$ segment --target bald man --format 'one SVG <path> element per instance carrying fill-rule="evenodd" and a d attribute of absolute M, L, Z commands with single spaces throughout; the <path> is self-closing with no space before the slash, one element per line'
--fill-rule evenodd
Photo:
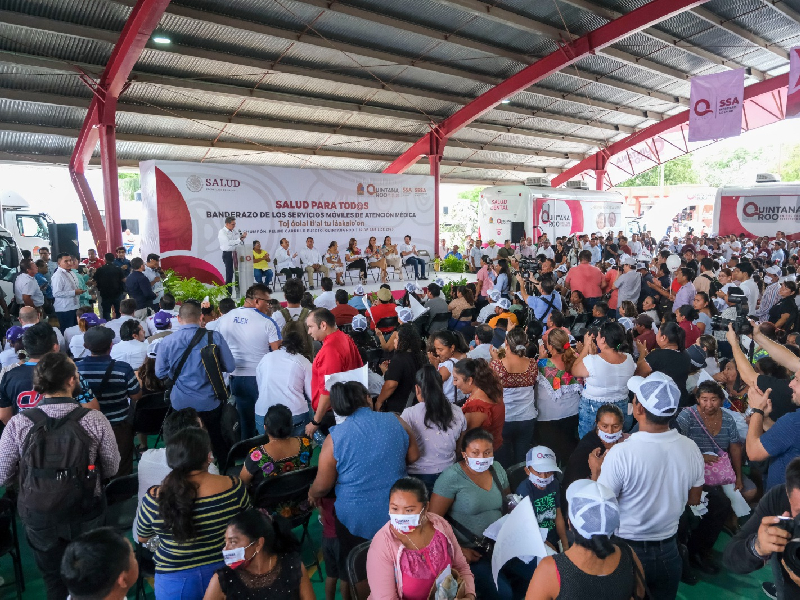
<path fill-rule="evenodd" d="M 20 308 L 19 318 L 20 324 L 24 330 L 25 329 L 40 322 L 40 317 L 38 312 L 34 307 L 24 306 Z M 62 333 L 58 327 L 53 327 L 58 341 L 60 352 L 66 352 L 66 342 Z"/>

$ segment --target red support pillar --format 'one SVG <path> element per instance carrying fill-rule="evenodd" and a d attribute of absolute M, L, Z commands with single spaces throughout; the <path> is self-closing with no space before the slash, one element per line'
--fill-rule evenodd
<path fill-rule="evenodd" d="M 604 180 L 606 173 L 605 169 L 597 169 L 594 171 L 596 178 L 596 191 L 604 191 Z"/>
<path fill-rule="evenodd" d="M 439 229 L 440 207 L 440 166 L 444 149 L 448 140 L 439 137 L 433 133 L 429 134 L 430 145 L 428 157 L 430 166 L 430 173 L 434 180 L 434 210 L 435 220 L 434 224 L 435 230 L 435 238 L 433 244 L 435 249 L 434 256 L 439 252 Z"/>
<path fill-rule="evenodd" d="M 122 235 L 120 214 L 118 172 L 116 152 L 115 119 L 116 98 L 107 98 L 102 107 L 101 123 L 99 127 L 100 154 L 103 177 L 104 200 L 106 224 L 106 246 L 109 252 L 115 252 L 116 248 L 122 246 Z"/>

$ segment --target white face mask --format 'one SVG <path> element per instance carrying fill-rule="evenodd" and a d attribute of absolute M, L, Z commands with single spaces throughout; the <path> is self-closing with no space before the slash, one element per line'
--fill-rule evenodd
<path fill-rule="evenodd" d="M 411 532 L 417 528 L 420 524 L 422 513 L 414 514 L 395 514 L 389 513 L 390 522 L 392 526 L 400 532 L 406 534 Z"/>
<path fill-rule="evenodd" d="M 551 483 L 554 479 L 554 475 L 550 475 L 550 476 L 546 478 L 542 478 L 532 473 L 528 475 L 530 480 L 536 486 L 541 488 L 545 487 Z"/>
<path fill-rule="evenodd" d="M 617 442 L 622 437 L 623 433 L 621 430 L 615 433 L 607 433 L 599 429 L 598 428 L 597 433 L 599 437 L 603 442 L 611 444 Z"/>
<path fill-rule="evenodd" d="M 469 467 L 474 471 L 480 473 L 487 471 L 491 467 L 493 463 L 493 457 L 483 458 L 475 458 L 467 457 L 466 460 Z"/>
<path fill-rule="evenodd" d="M 223 550 L 222 552 L 224 561 L 226 565 L 233 569 L 237 568 L 246 562 L 249 562 L 253 557 L 248 560 L 245 557 L 245 550 L 255 543 L 255 541 L 248 545 L 249 546 L 235 548 L 230 550 Z"/>
<path fill-rule="evenodd" d="M 341 416 L 337 414 L 334 412 L 336 426 L 344 422 L 347 418 L 346 416 Z"/>

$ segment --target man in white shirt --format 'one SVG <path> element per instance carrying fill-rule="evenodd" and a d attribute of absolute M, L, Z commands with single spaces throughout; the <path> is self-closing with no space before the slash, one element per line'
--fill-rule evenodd
<path fill-rule="evenodd" d="M 122 361 L 128 363 L 135 371 L 141 366 L 147 357 L 148 345 L 145 341 L 146 335 L 144 330 L 140 321 L 131 318 L 122 324 L 120 331 L 121 342 L 113 345 L 110 353 L 111 359 Z"/>
<path fill-rule="evenodd" d="M 299 256 L 307 276 L 308 284 L 310 290 L 314 289 L 313 273 L 317 272 L 323 273 L 324 277 L 329 277 L 329 268 L 324 263 L 323 256 L 314 248 L 314 238 L 308 237 L 306 241 L 306 248 L 300 251 Z"/>
<path fill-rule="evenodd" d="M 236 219 L 233 217 L 226 217 L 224 226 L 218 233 L 218 240 L 222 254 L 223 261 L 226 271 L 226 276 L 225 283 L 229 284 L 233 282 L 235 252 L 237 247 L 244 244 L 247 233 L 236 230 Z M 228 287 L 228 292 L 230 295 L 230 287 Z"/>
<path fill-rule="evenodd" d="M 16 302 L 20 305 L 31 306 L 41 310 L 44 303 L 44 297 L 43 293 L 35 279 L 38 269 L 35 264 L 31 259 L 24 259 L 20 261 L 19 268 L 20 272 L 17 276 L 14 285 L 15 296 Z"/>
<path fill-rule="evenodd" d="M 733 276 L 734 280 L 739 282 L 739 286 L 747 298 L 749 314 L 755 314 L 758 308 L 758 302 L 760 293 L 757 284 L 751 278 L 754 268 L 751 262 L 740 262 L 733 271 Z"/>
<path fill-rule="evenodd" d="M 408 235 L 404 237 L 404 243 L 399 246 L 400 255 L 404 264 L 413 266 L 415 277 L 415 279 L 423 280 L 427 280 L 425 273 L 425 261 L 417 256 L 416 246 L 411 244 L 411 236 Z M 421 268 L 421 276 L 419 276 L 420 270 Z"/>
<path fill-rule="evenodd" d="M 634 233 L 631 237 L 631 241 L 629 245 L 632 252 L 632 256 L 636 257 L 640 254 L 643 249 L 643 245 L 639 239 L 639 234 Z"/>
<path fill-rule="evenodd" d="M 470 267 L 473 273 L 476 273 L 481 267 L 481 257 L 483 253 L 482 240 L 477 239 L 474 246 L 469 250 L 469 255 Z"/>
<path fill-rule="evenodd" d="M 285 238 L 281 238 L 279 248 L 275 251 L 274 256 L 276 263 L 276 272 L 284 275 L 287 277 L 301 278 L 303 271 L 297 266 L 296 261 L 298 258 L 298 253 L 292 253 L 289 249 L 289 241 Z"/>
<path fill-rule="evenodd" d="M 121 341 L 120 332 L 123 323 L 131 319 L 135 319 L 134 313 L 136 312 L 136 301 L 128 297 L 120 303 L 120 310 L 121 316 L 116 319 L 108 321 L 105 326 L 109 329 L 113 330 L 115 335 L 113 344 L 117 344 Z M 143 324 L 147 336 L 156 334 L 155 325 L 151 331 L 149 323 L 153 318 L 151 315 Z"/>
<path fill-rule="evenodd" d="M 483 358 L 488 364 L 492 361 L 491 348 L 491 343 L 494 336 L 494 332 L 493 328 L 486 324 L 482 324 L 475 328 L 475 347 L 467 353 L 467 357 L 473 359 Z"/>
<path fill-rule="evenodd" d="M 164 294 L 163 277 L 163 273 L 160 266 L 160 256 L 156 254 L 152 253 L 147 256 L 147 260 L 144 273 L 151 285 L 153 291 L 156 295 L 154 303 L 158 304 L 163 296 Z"/>
<path fill-rule="evenodd" d="M 646 582 L 652 598 L 660 600 L 675 600 L 682 574 L 682 562 L 676 538 L 679 522 L 687 503 L 693 507 L 700 505 L 705 476 L 703 456 L 695 443 L 668 426 L 679 407 L 681 393 L 675 382 L 662 372 L 653 372 L 647 378 L 633 377 L 628 382 L 628 389 L 634 393 L 633 415 L 639 425 L 639 430 L 623 443 L 617 444 L 603 454 L 597 448 L 589 457 L 592 478 L 610 489 L 618 499 L 621 518 L 617 536 L 630 545 L 642 563 Z"/>
<path fill-rule="evenodd" d="M 233 355 L 236 367 L 230 378 L 231 393 L 235 399 L 237 410 L 240 416 L 241 432 L 242 440 L 256 436 L 255 417 L 255 405 L 258 398 L 258 389 L 256 379 L 256 367 L 261 358 L 267 353 L 278 349 L 281 344 L 281 334 L 274 320 L 267 315 L 270 298 L 267 287 L 262 284 L 256 284 L 247 289 L 245 305 L 231 311 L 221 318 L 217 330 L 225 339 Z"/>
<path fill-rule="evenodd" d="M 75 274 L 71 271 L 73 260 L 72 256 L 67 253 L 62 253 L 57 256 L 58 267 L 52 277 L 51 283 L 54 299 L 54 309 L 62 331 L 68 327 L 74 326 L 77 322 L 76 310 L 79 306 L 79 296 L 85 291 L 81 286 Z"/>
<path fill-rule="evenodd" d="M 328 277 L 324 277 L 321 281 L 321 286 L 324 292 L 316 298 L 314 302 L 316 308 L 327 308 L 329 311 L 336 307 L 335 293 L 333 291 L 333 281 Z"/>
<path fill-rule="evenodd" d="M 590 245 L 591 259 L 590 264 L 594 266 L 599 263 L 602 257 L 602 250 L 598 244 L 598 241 L 596 237 L 593 237 L 590 241 Z"/>
<path fill-rule="evenodd" d="M 555 258 L 555 254 L 548 239 L 544 238 L 541 242 L 537 251 L 537 255 L 544 255 L 546 258 L 553 259 Z"/>

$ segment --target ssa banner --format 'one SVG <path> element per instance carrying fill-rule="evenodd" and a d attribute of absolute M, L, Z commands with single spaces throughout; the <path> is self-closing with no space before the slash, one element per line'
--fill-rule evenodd
<path fill-rule="evenodd" d="M 689 127 L 689 142 L 713 140 L 737 136 L 741 133 L 743 96 L 744 92 L 744 69 L 739 69 L 709 75 L 693 77 L 691 81 Z"/>
<path fill-rule="evenodd" d="M 140 164 L 144 224 L 141 242 L 143 255 L 157 252 L 162 258 L 162 266 L 201 281 L 223 283 L 225 271 L 217 236 L 228 216 L 235 217 L 237 229 L 247 233 L 247 243 L 259 241 L 272 260 L 282 238 L 289 240 L 291 254 L 306 247 L 306 237 L 313 237 L 315 248 L 324 256 L 331 242 L 336 241 L 343 254 L 351 237 L 363 253 L 371 236 L 381 245 L 385 236 L 391 236 L 393 244 L 402 244 L 404 235 L 410 235 L 418 250 L 427 250 L 432 256 L 435 248 L 434 216 L 434 182 L 432 177 L 419 175 L 397 175 L 316 169 L 299 169 L 223 164 L 148 161 Z"/>
<path fill-rule="evenodd" d="M 800 115 L 800 47 L 795 47 L 790 50 L 790 64 L 789 79 L 785 117 L 788 118 L 794 118 Z"/>

